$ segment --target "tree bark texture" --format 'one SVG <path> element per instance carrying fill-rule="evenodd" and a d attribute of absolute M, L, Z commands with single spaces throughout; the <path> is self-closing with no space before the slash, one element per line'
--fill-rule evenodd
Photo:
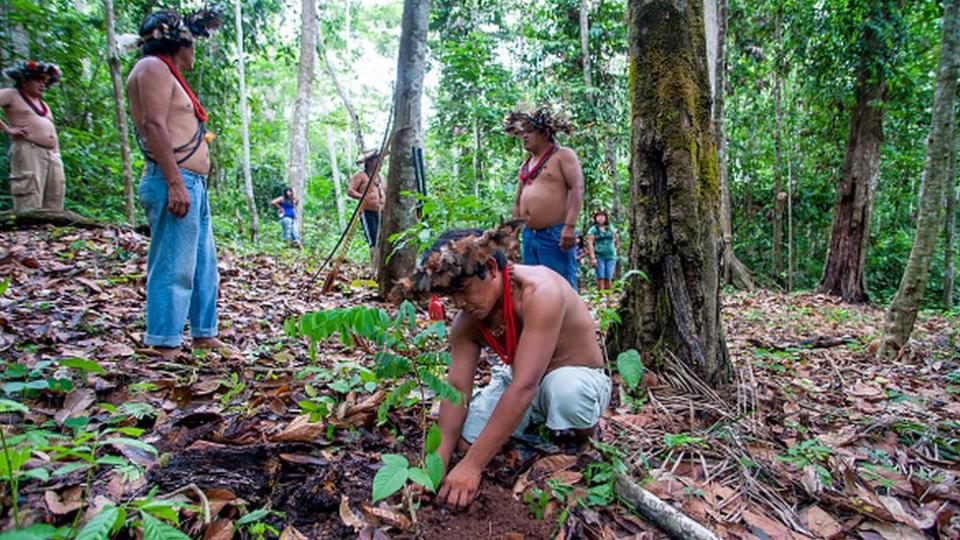
<path fill-rule="evenodd" d="M 108 59 L 115 102 L 115 109 L 119 138 L 122 167 L 125 210 L 127 220 L 130 225 L 136 225 L 136 219 L 133 180 L 125 105 L 122 84 L 120 60 L 116 37 L 113 4 L 113 0 L 104 0 L 104 6 L 107 37 Z"/>
<path fill-rule="evenodd" d="M 428 28 L 429 0 L 404 0 L 404 4 L 399 51 L 398 55 L 395 106 L 393 125 L 394 134 L 391 145 L 385 204 L 378 243 L 380 265 L 378 277 L 380 295 L 386 296 L 397 280 L 410 274 L 415 268 L 416 250 L 412 243 L 396 247 L 389 239 L 393 234 L 410 229 L 417 219 L 415 211 L 416 202 L 413 197 L 401 196 L 402 192 L 417 193 L 413 162 L 410 158 L 412 147 L 422 146 L 421 115 L 421 103 L 427 46 L 426 41 Z"/>
<path fill-rule="evenodd" d="M 775 119 L 774 142 L 774 164 L 773 177 L 774 181 L 773 198 L 772 241 L 772 269 L 775 280 L 779 281 L 783 271 L 783 220 L 784 202 L 781 198 L 783 187 L 782 171 L 783 167 L 782 154 L 782 138 L 783 110 L 782 103 L 783 79 L 780 68 L 779 56 L 783 49 L 781 27 L 781 8 L 778 6 L 775 18 L 775 40 L 778 58 L 775 64 L 773 94 Z"/>
<path fill-rule="evenodd" d="M 882 40 L 875 25 L 864 25 L 863 41 L 865 48 L 859 64 L 855 92 L 856 104 L 851 114 L 842 175 L 837 187 L 830 238 L 823 273 L 817 288 L 818 292 L 834 295 L 849 303 L 864 303 L 869 300 L 865 279 L 866 254 L 870 235 L 870 224 L 878 177 L 883 136 L 884 102 L 886 98 L 886 84 L 881 63 L 886 59 L 877 57 L 878 51 L 883 51 Z M 889 10 L 882 7 L 877 15 L 881 20 L 889 17 Z"/>
<path fill-rule="evenodd" d="M 612 200 L 611 215 L 614 223 L 619 225 L 621 216 L 620 190 L 617 166 L 617 152 L 616 154 L 617 142 L 615 136 L 611 134 L 607 134 L 604 138 L 604 155 L 606 166 L 609 172 L 612 192 Z"/>
<path fill-rule="evenodd" d="M 244 181 L 244 187 L 250 221 L 249 228 L 251 241 L 256 241 L 258 232 L 258 217 L 254 194 L 250 162 L 249 113 L 245 84 L 245 62 L 243 46 L 243 35 L 242 16 L 240 0 L 235 2 L 235 17 L 238 58 L 239 91 L 240 97 L 242 148 L 242 155 L 243 159 L 242 170 Z"/>
<path fill-rule="evenodd" d="M 939 63 L 933 101 L 931 127 L 927 142 L 927 151 L 921 183 L 920 205 L 914 241 L 899 288 L 886 313 L 883 336 L 877 353 L 878 359 L 885 359 L 897 355 L 910 336 L 924 292 L 931 258 L 939 235 L 943 205 L 943 198 L 950 156 L 955 147 L 955 112 L 958 66 L 960 62 L 960 0 L 946 0 L 945 5 Z"/>
<path fill-rule="evenodd" d="M 296 93 L 290 136 L 290 155 L 288 169 L 288 182 L 298 201 L 295 218 L 297 230 L 303 231 L 303 202 L 306 191 L 308 148 L 308 129 L 310 113 L 312 88 L 315 74 L 317 33 L 317 16 L 315 0 L 301 0 L 301 23 L 300 46 Z"/>
<path fill-rule="evenodd" d="M 720 323 L 720 269 L 719 190 L 717 160 L 711 113 L 711 95 L 707 71 L 702 0 L 629 0 L 627 11 L 630 55 L 629 74 L 632 113 L 629 266 L 646 274 L 630 282 L 620 309 L 622 322 L 612 333 L 607 347 L 613 351 L 631 348 L 651 353 L 656 361 L 677 358 L 710 384 L 719 384 L 729 379 L 731 366 Z"/>
<path fill-rule="evenodd" d="M 954 244 L 956 232 L 956 212 L 958 204 L 957 189 L 957 148 L 955 135 L 953 148 L 950 154 L 945 197 L 946 201 L 945 206 L 946 213 L 944 227 L 944 257 L 943 300 L 944 310 L 953 310 L 953 301 L 956 273 L 954 261 Z"/>
<path fill-rule="evenodd" d="M 725 109 L 726 75 L 726 0 L 707 0 L 705 8 L 715 1 L 714 20 L 712 25 L 709 16 L 705 18 L 705 25 L 708 53 L 711 41 L 715 43 L 713 50 L 715 58 L 712 63 L 714 76 L 712 85 L 713 105 L 712 113 L 716 140 L 719 182 L 720 186 L 720 209 L 723 282 L 742 290 L 753 291 L 755 287 L 748 268 L 736 256 L 733 249 L 732 230 L 732 212 L 729 182 L 724 119 Z M 710 10 L 706 9 L 708 16 Z"/>

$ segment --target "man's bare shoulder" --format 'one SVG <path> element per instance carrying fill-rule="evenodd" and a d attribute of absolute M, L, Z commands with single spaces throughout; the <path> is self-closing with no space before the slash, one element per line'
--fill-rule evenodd
<path fill-rule="evenodd" d="M 560 275 L 544 266 L 514 265 L 515 274 L 522 280 L 522 296 L 524 308 L 543 309 L 553 310 L 557 308 L 557 302 L 566 302 L 567 292 L 573 293 L 573 289 L 568 284 Z"/>
<path fill-rule="evenodd" d="M 557 156 L 562 160 L 571 160 L 575 162 L 579 162 L 578 156 L 574 150 L 568 147 L 560 147 L 557 152 Z"/>
<path fill-rule="evenodd" d="M 12 102 L 13 97 L 17 92 L 15 88 L 4 88 L 0 90 L 0 106 L 6 107 L 10 105 Z"/>
<path fill-rule="evenodd" d="M 128 79 L 128 83 L 148 79 L 153 82 L 170 76 L 169 69 L 163 61 L 153 56 L 145 56 L 137 61 L 131 70 Z"/>
<path fill-rule="evenodd" d="M 477 329 L 477 320 L 464 311 L 460 311 L 454 318 L 451 325 L 450 334 L 452 343 L 463 342 L 479 342 L 479 335 Z"/>

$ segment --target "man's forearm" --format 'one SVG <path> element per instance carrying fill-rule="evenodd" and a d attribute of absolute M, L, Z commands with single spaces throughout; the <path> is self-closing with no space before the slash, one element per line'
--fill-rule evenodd
<path fill-rule="evenodd" d="M 169 186 L 184 183 L 172 149 L 169 133 L 165 126 L 155 123 L 146 123 L 144 126 L 145 144 L 148 151 L 160 168 Z"/>
<path fill-rule="evenodd" d="M 478 469 L 482 470 L 508 439 L 517 426 L 535 394 L 537 388 L 529 389 L 522 389 L 515 383 L 510 385 L 502 395 L 490 417 L 488 422 L 465 456 L 463 461 L 469 461 Z"/>
<path fill-rule="evenodd" d="M 448 401 L 441 402 L 438 424 L 442 437 L 440 446 L 438 452 L 446 467 L 449 463 L 450 458 L 456 449 L 461 437 L 462 430 L 467 414 L 467 404 L 460 406 L 455 405 Z"/>

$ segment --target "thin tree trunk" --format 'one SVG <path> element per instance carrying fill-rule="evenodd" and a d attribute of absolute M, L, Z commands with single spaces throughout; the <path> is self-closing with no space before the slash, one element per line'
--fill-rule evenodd
<path fill-rule="evenodd" d="M 242 148 L 243 161 L 242 165 L 245 193 L 250 221 L 250 233 L 251 241 L 256 242 L 258 233 L 258 218 L 253 186 L 250 163 L 249 112 L 245 84 L 245 63 L 243 43 L 243 32 L 241 6 L 241 0 L 235 0 L 235 17 L 238 58 L 238 66 L 241 120 Z"/>
<path fill-rule="evenodd" d="M 319 49 L 323 67 L 325 72 L 330 79 L 334 86 L 343 103 L 351 122 L 353 129 L 358 151 L 360 152 L 364 151 L 364 142 L 362 130 L 357 113 L 354 108 L 350 97 L 343 85 L 340 82 L 332 65 L 329 60 L 325 46 L 320 42 Z"/>
<path fill-rule="evenodd" d="M 580 0 L 579 7 L 579 23 L 582 63 L 583 75 L 585 87 L 588 89 L 588 94 L 593 85 L 592 80 L 592 71 L 589 44 L 589 4 L 588 0 Z"/>
<path fill-rule="evenodd" d="M 899 288 L 887 311 L 884 326 L 884 334 L 877 352 L 878 359 L 884 360 L 897 355 L 910 336 L 924 292 L 930 263 L 941 225 L 944 189 L 947 178 L 950 156 L 955 147 L 955 112 L 958 66 L 960 62 L 960 0 L 946 0 L 945 5 L 940 56 L 932 108 L 932 116 L 930 132 L 927 142 L 927 152 L 921 184 L 920 207 L 913 246 Z"/>
<path fill-rule="evenodd" d="M 727 160 L 724 116 L 725 112 L 726 75 L 726 0 L 717 0 L 712 10 L 714 13 L 711 24 L 710 6 L 715 0 L 706 0 L 705 5 L 705 29 L 708 52 L 712 49 L 712 55 L 708 56 L 713 58 L 711 73 L 713 74 L 711 87 L 713 98 L 712 116 L 716 135 L 718 170 L 720 189 L 720 215 L 721 227 L 723 282 L 742 290 L 753 291 L 754 285 L 749 270 L 736 256 L 733 248 L 732 231 L 732 213 Z"/>
<path fill-rule="evenodd" d="M 332 173 L 332 181 L 333 181 L 336 204 L 338 223 L 340 230 L 345 230 L 344 206 L 343 202 L 340 171 L 337 163 L 333 129 L 330 125 L 325 125 L 327 146 Z"/>
<path fill-rule="evenodd" d="M 479 198 L 479 187 L 482 180 L 481 176 L 481 161 L 480 157 L 481 143 L 479 120 L 475 118 L 473 128 L 474 142 L 473 154 L 472 158 L 473 162 L 473 190 L 474 196 Z"/>
<path fill-rule="evenodd" d="M 119 137 L 122 168 L 126 219 L 130 225 L 136 225 L 136 217 L 134 199 L 133 176 L 131 166 L 128 131 L 122 85 L 119 52 L 116 39 L 113 5 L 113 0 L 104 0 L 109 66 L 115 101 L 115 110 Z"/>
<path fill-rule="evenodd" d="M 303 206 L 306 190 L 308 143 L 308 131 L 311 103 L 312 88 L 315 74 L 317 31 L 317 16 L 315 0 L 301 0 L 301 31 L 296 94 L 290 136 L 290 156 L 288 168 L 288 184 L 292 189 L 298 202 L 295 215 L 297 230 L 303 231 Z"/>
<path fill-rule="evenodd" d="M 619 312 L 622 321 L 610 334 L 607 347 L 613 352 L 631 348 L 651 353 L 658 364 L 670 366 L 675 358 L 708 383 L 716 386 L 730 379 L 731 365 L 720 322 L 719 184 L 716 151 L 710 107 L 711 95 L 706 61 L 702 0 L 679 2 L 628 0 L 627 13 L 632 112 L 630 233 L 629 267 L 642 271 L 646 277 L 630 281 Z"/>
<path fill-rule="evenodd" d="M 783 201 L 781 195 L 783 191 L 782 170 L 782 125 L 783 121 L 782 98 L 782 89 L 783 85 L 779 55 L 782 50 L 781 17 L 781 8 L 778 7 L 775 17 L 775 41 L 777 49 L 777 60 L 774 69 L 774 80 L 773 95 L 775 114 L 774 149 L 774 166 L 773 177 L 774 181 L 773 204 L 772 268 L 774 277 L 777 281 L 781 280 L 783 269 Z"/>
<path fill-rule="evenodd" d="M 794 287 L 793 279 L 794 273 L 794 252 L 793 241 L 794 237 L 793 230 L 793 179 L 792 160 L 788 153 L 787 162 L 787 196 L 786 200 L 787 222 L 787 263 L 786 286 L 787 292 L 792 292 Z"/>
<path fill-rule="evenodd" d="M 351 0 L 345 0 L 344 53 L 348 63 L 348 68 L 353 59 L 352 52 L 352 19 Z M 346 158 L 345 163 L 349 164 L 356 156 L 353 149 L 354 141 L 353 136 L 346 137 Z M 352 102 L 352 96 L 353 78 L 348 78 L 344 91 L 346 96 L 346 102 Z M 352 125 L 355 132 L 360 134 L 359 140 L 362 140 L 362 133 L 359 127 L 359 121 Z M 362 145 L 358 150 L 363 151 Z M 350 121 L 353 122 L 352 116 Z"/>
<path fill-rule="evenodd" d="M 422 145 L 421 118 L 421 101 L 425 68 L 429 7 L 429 0 L 404 0 L 404 6 L 397 66 L 396 99 L 393 124 L 394 134 L 391 147 L 385 206 L 378 244 L 380 265 L 378 278 L 380 294 L 385 297 L 392 288 L 397 280 L 410 274 L 415 267 L 416 250 L 413 243 L 396 246 L 389 240 L 393 234 L 410 229 L 416 222 L 416 200 L 412 197 L 400 195 L 404 192 L 417 193 L 413 164 L 410 159 L 411 148 Z"/>
<path fill-rule="evenodd" d="M 944 259 L 943 298 L 944 310 L 953 310 L 953 299 L 955 284 L 954 241 L 956 230 L 956 213 L 958 200 L 956 187 L 957 175 L 956 134 L 955 143 L 950 155 L 946 185 L 946 210 L 944 230 Z"/>

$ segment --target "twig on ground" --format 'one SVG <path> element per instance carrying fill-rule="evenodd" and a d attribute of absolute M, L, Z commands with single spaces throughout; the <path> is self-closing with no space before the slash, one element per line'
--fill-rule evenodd
<path fill-rule="evenodd" d="M 639 514 L 657 526 L 672 538 L 686 540 L 720 540 L 717 536 L 703 526 L 674 508 L 648 491 L 642 488 L 626 475 L 621 473 L 616 473 L 615 490 L 619 496 L 634 506 Z"/>

